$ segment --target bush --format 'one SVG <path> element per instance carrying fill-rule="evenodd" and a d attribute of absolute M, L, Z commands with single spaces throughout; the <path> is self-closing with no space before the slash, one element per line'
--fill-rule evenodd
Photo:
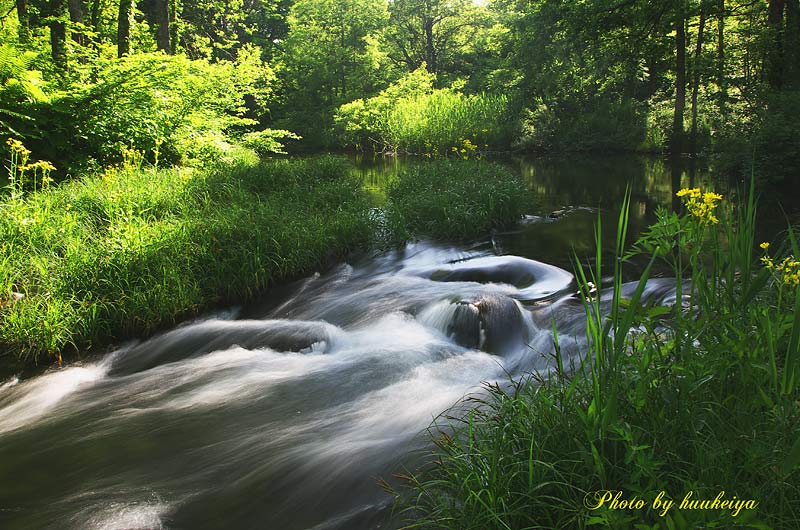
<path fill-rule="evenodd" d="M 205 163 L 227 155 L 242 132 L 256 123 L 250 116 L 259 117 L 265 113 L 275 75 L 250 47 L 243 47 L 236 62 L 191 60 L 183 56 L 168 56 L 161 53 L 143 53 L 116 59 L 98 59 L 90 66 L 77 66 L 66 81 L 66 90 L 28 97 L 15 112 L 22 117 L 11 120 L 21 132 L 14 135 L 24 140 L 36 157 L 58 161 L 59 167 L 74 173 L 86 167 L 100 167 L 122 161 L 124 148 L 142 152 L 151 163 L 171 164 L 180 162 Z M 291 133 L 260 131 L 262 139 L 271 134 L 273 142 L 255 141 L 261 152 L 281 152 L 280 138 L 291 138 Z M 16 72 L 26 64 L 20 60 L 6 61 L 0 49 L 0 73 L 4 64 Z M 0 92 L 0 109 L 3 100 Z"/>

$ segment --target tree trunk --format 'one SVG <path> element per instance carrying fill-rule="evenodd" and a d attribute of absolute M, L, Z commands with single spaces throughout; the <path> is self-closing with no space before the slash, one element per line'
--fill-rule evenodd
<path fill-rule="evenodd" d="M 170 10 L 170 0 L 157 0 L 155 4 L 155 15 L 157 27 L 157 48 L 170 56 L 172 53 L 171 36 L 170 21 L 171 17 Z"/>
<path fill-rule="evenodd" d="M 717 0 L 717 63 L 716 67 L 717 73 L 718 97 L 718 102 L 720 113 L 724 118 L 727 113 L 727 80 L 725 74 L 725 60 L 724 39 L 725 17 L 725 4 L 724 0 Z"/>
<path fill-rule="evenodd" d="M 424 27 L 426 43 L 425 44 L 425 58 L 428 72 L 432 73 L 436 73 L 433 37 L 433 20 L 429 16 L 425 21 Z"/>
<path fill-rule="evenodd" d="M 685 37 L 685 0 L 676 0 L 675 25 L 676 39 L 675 37 L 676 60 L 676 79 L 674 113 L 671 147 L 671 151 L 673 155 L 679 155 L 683 152 L 684 134 L 684 127 L 686 71 L 686 67 L 685 50 L 686 46 Z"/>
<path fill-rule="evenodd" d="M 67 70 L 66 27 L 64 22 L 65 12 L 65 7 L 64 0 L 53 0 L 50 5 L 50 15 L 51 19 L 50 26 L 50 34 L 51 54 L 54 62 L 59 69 L 63 71 Z"/>
<path fill-rule="evenodd" d="M 785 33 L 785 74 L 784 79 L 786 87 L 790 89 L 800 89 L 800 15 L 799 11 L 798 0 L 786 0 L 785 8 L 786 8 L 785 16 L 786 20 Z"/>
<path fill-rule="evenodd" d="M 31 37 L 30 30 L 27 0 L 16 0 L 16 6 L 19 24 L 18 33 L 20 43 L 25 44 L 29 42 Z"/>
<path fill-rule="evenodd" d="M 122 57 L 130 53 L 130 37 L 131 21 L 133 0 L 120 0 L 119 5 L 118 24 L 117 39 L 118 57 Z"/>
<path fill-rule="evenodd" d="M 68 0 L 68 7 L 70 19 L 71 22 L 77 24 L 83 24 L 84 18 L 82 0 Z M 72 31 L 72 37 L 73 41 L 80 45 L 84 45 L 84 36 L 82 32 L 76 32 Z"/>
<path fill-rule="evenodd" d="M 168 0 L 170 20 L 170 34 L 171 54 L 173 55 L 177 52 L 179 37 L 179 27 L 177 23 L 178 15 L 178 9 L 177 0 Z"/>
<path fill-rule="evenodd" d="M 768 17 L 769 37 L 768 41 L 766 73 L 769 86 L 774 90 L 781 90 L 783 83 L 783 16 L 785 5 L 785 0 L 769 0 L 768 11 Z"/>
<path fill-rule="evenodd" d="M 693 75 L 693 82 L 691 100 L 691 152 L 697 155 L 697 125 L 698 111 L 697 104 L 700 81 L 700 62 L 702 51 L 704 32 L 704 28 L 706 19 L 705 12 L 705 7 L 701 2 L 696 46 L 692 71 Z"/>
<path fill-rule="evenodd" d="M 91 37 L 91 42 L 92 46 L 95 50 L 99 50 L 100 39 L 99 35 L 100 29 L 100 22 L 101 0 L 92 0 L 89 11 L 89 23 L 93 33 Z"/>

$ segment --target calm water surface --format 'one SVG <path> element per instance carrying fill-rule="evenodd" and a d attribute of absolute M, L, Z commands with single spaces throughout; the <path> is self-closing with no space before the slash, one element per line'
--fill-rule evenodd
<path fill-rule="evenodd" d="M 625 157 L 599 159 L 508 160 L 504 163 L 523 174 L 533 194 L 525 220 L 514 230 L 462 244 L 413 243 L 393 252 L 360 257 L 271 292 L 252 305 L 219 312 L 147 340 L 124 345 L 111 354 L 23 380 L 0 381 L 0 528 L 7 530 L 38 529 L 110 530 L 299 529 L 344 529 L 391 528 L 397 524 L 386 519 L 391 500 L 375 483 L 414 462 L 414 451 L 429 446 L 423 432 L 437 415 L 456 404 L 465 394 L 479 392 L 483 381 L 505 382 L 508 374 L 545 373 L 552 367 L 551 318 L 555 317 L 565 355 L 580 358 L 583 311 L 575 291 L 569 256 L 593 254 L 593 230 L 599 214 L 609 243 L 625 188 L 632 187 L 632 233 L 650 223 L 658 206 L 671 207 L 675 188 L 706 181 L 705 172 L 674 171 L 660 159 Z M 359 160 L 359 170 L 379 206 L 387 184 L 406 161 Z M 657 303 L 670 303 L 671 280 L 654 279 L 645 294 Z"/>

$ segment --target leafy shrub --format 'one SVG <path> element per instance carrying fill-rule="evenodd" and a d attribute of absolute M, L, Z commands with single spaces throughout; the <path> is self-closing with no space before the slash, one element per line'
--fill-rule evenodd
<path fill-rule="evenodd" d="M 37 90 L 36 73 L 25 69 L 27 58 L 9 59 L 0 48 L 0 74 L 11 72 L 30 81 L 5 84 L 17 94 L 25 87 L 29 87 L 27 101 L 20 111 L 32 117 L 22 123 L 24 130 L 20 135 L 37 157 L 59 161 L 59 167 L 76 169 L 87 165 L 102 166 L 121 161 L 123 148 L 144 152 L 149 161 L 170 164 L 195 159 L 195 164 L 216 160 L 230 152 L 235 139 L 265 114 L 272 94 L 273 72 L 260 58 L 255 47 L 245 46 L 240 51 L 237 60 L 212 63 L 159 53 L 142 53 L 121 58 L 97 58 L 91 66 L 77 66 L 66 81 L 66 90 L 47 96 Z M 254 141 L 262 152 L 281 151 L 280 138 L 291 138 L 291 133 L 262 131 L 262 142 Z M 0 89 L 0 110 L 4 100 Z M 265 141 L 270 134 L 272 142 Z"/>
<path fill-rule="evenodd" d="M 22 51 L 13 46 L 5 44 L 0 44 L 0 135 L 4 138 L 8 136 L 21 136 L 23 131 L 29 130 L 31 126 L 30 108 L 37 103 L 43 103 L 48 101 L 48 97 L 42 88 L 44 84 L 41 78 L 41 74 L 33 68 L 33 63 L 37 53 L 26 51 Z"/>
<path fill-rule="evenodd" d="M 645 139 L 645 114 L 638 104 L 632 101 L 612 102 L 595 102 L 590 105 L 565 102 L 559 102 L 551 104 L 540 103 L 523 114 L 520 136 L 515 145 L 522 149 L 544 151 L 632 150 L 638 148 Z"/>
<path fill-rule="evenodd" d="M 254 150 L 259 156 L 266 156 L 272 154 L 286 154 L 282 141 L 289 139 L 294 140 L 298 140 L 302 137 L 286 130 L 276 129 L 268 129 L 260 131 L 247 132 L 242 138 L 243 145 Z"/>

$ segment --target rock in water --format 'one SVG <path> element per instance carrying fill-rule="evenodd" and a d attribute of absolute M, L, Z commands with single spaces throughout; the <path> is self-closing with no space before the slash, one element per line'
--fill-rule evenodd
<path fill-rule="evenodd" d="M 477 349 L 496 354 L 504 354 L 521 348 L 529 340 L 527 327 L 518 302 L 507 296 L 491 293 L 486 293 L 470 301 L 459 301 L 447 330 L 448 335 L 458 344 L 464 347 Z"/>

